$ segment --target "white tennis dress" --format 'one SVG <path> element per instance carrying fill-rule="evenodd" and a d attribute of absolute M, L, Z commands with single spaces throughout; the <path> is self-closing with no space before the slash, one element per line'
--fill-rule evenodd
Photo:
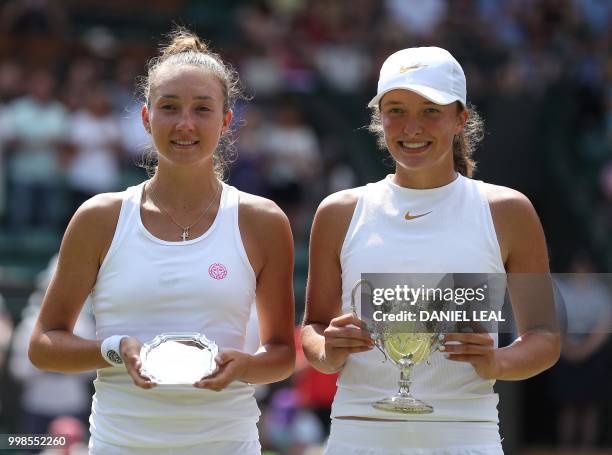
<path fill-rule="evenodd" d="M 96 320 L 96 335 L 99 340 L 117 334 L 132 335 L 144 343 L 162 332 L 201 332 L 218 344 L 220 350 L 244 348 L 246 327 L 255 297 L 256 277 L 245 252 L 238 226 L 239 191 L 223 183 L 218 214 L 207 232 L 195 239 L 175 242 L 160 240 L 146 230 L 139 212 L 144 183 L 126 190 L 112 244 L 100 268 L 92 296 L 93 309 Z M 198 389 L 191 386 L 161 386 L 148 390 L 136 387 L 123 367 L 111 367 L 98 370 L 90 420 L 91 441 L 90 448 L 92 454 L 155 454 L 226 453 L 235 449 L 242 453 L 259 453 L 258 432 L 256 426 L 260 413 L 253 395 L 253 386 L 237 381 L 221 392 Z"/>
<path fill-rule="evenodd" d="M 439 351 L 431 356 L 428 363 L 419 364 L 413 369 L 411 393 L 434 407 L 433 414 L 402 414 L 385 412 L 372 407 L 372 402 L 397 394 L 399 373 L 397 367 L 390 362 L 382 363 L 383 356 L 377 349 L 368 352 L 350 355 L 338 380 L 338 388 L 332 408 L 332 429 L 326 453 L 401 454 L 455 454 L 502 453 L 498 428 L 497 394 L 493 392 L 494 381 L 481 379 L 469 363 L 448 361 Z M 505 273 L 488 202 L 481 183 L 461 176 L 443 187 L 422 190 L 400 187 L 392 182 L 390 176 L 383 180 L 363 187 L 341 250 L 342 284 L 342 312 L 350 313 L 351 291 L 363 273 Z M 399 419 L 407 422 L 369 422 L 335 419 L 342 416 L 353 416 L 383 419 Z"/>

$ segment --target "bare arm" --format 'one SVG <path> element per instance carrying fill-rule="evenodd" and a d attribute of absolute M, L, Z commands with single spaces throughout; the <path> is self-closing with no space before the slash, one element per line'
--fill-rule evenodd
<path fill-rule="evenodd" d="M 341 315 L 341 299 L 342 291 L 340 257 L 340 251 L 358 199 L 356 190 L 350 190 L 331 195 L 321 203 L 314 218 L 310 241 L 309 270 L 307 288 L 306 307 L 301 336 L 302 346 L 306 357 L 313 367 L 324 373 L 332 373 L 341 369 L 350 353 L 368 351 L 372 346 L 372 342 L 367 334 L 358 328 L 362 326 L 362 322 L 351 314 Z"/>
<path fill-rule="evenodd" d="M 257 277 L 256 300 L 261 347 L 254 355 L 236 351 L 227 351 L 219 355 L 218 362 L 220 369 L 217 374 L 196 383 L 196 387 L 221 390 L 234 380 L 252 383 L 270 383 L 285 379 L 293 372 L 295 361 L 293 273 L 294 253 L 292 235 L 287 217 L 273 202 L 245 194 L 241 200 L 240 225 L 246 250 Z"/>
<path fill-rule="evenodd" d="M 534 376 L 555 364 L 559 357 L 560 349 L 560 335 L 554 320 L 554 307 L 552 299 L 552 287 L 549 275 L 548 258 L 544 234 L 538 217 L 529 200 L 520 193 L 506 188 L 489 185 L 489 201 L 506 271 L 509 275 L 508 284 L 519 337 L 509 346 L 494 350 L 492 339 L 485 334 L 452 334 L 447 336 L 448 341 L 461 341 L 462 345 L 446 346 L 446 351 L 452 354 L 449 359 L 471 362 L 478 374 L 487 379 L 520 380 Z"/>
<path fill-rule="evenodd" d="M 100 264 L 112 239 L 118 216 L 121 200 L 117 195 L 104 194 L 96 196 L 85 203 L 77 210 L 66 231 L 60 250 L 58 265 L 44 298 L 39 317 L 35 325 L 30 342 L 29 351 L 30 360 L 37 368 L 47 371 L 73 373 L 103 368 L 110 365 L 101 357 L 99 340 L 87 340 L 73 334 L 73 329 L 84 302 L 94 286 Z"/>

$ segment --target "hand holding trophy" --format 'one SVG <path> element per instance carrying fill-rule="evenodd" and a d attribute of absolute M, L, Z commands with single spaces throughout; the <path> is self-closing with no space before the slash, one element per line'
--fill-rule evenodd
<path fill-rule="evenodd" d="M 410 392 L 410 376 L 413 366 L 425 360 L 438 349 L 444 338 L 442 333 L 427 333 L 423 324 L 412 322 L 378 322 L 374 320 L 366 323 L 367 330 L 371 332 L 373 340 L 376 346 L 385 356 L 384 362 L 389 360 L 400 369 L 399 390 L 395 396 L 382 399 L 372 404 L 374 408 L 386 411 L 400 413 L 421 414 L 433 412 L 433 407 L 413 397 Z M 374 288 L 369 281 L 362 279 L 354 285 L 351 296 L 351 310 L 357 317 L 356 298 L 356 293 L 361 286 L 368 286 L 372 292 Z M 387 302 L 381 306 L 381 310 L 386 314 L 399 313 L 403 310 L 400 302 L 395 301 Z M 399 323 L 402 331 L 398 330 Z"/>

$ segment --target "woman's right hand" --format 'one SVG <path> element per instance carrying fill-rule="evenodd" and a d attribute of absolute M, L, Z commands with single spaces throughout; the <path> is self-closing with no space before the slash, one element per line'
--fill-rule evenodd
<path fill-rule="evenodd" d="M 348 313 L 332 319 L 328 327 L 324 330 L 323 334 L 325 341 L 325 363 L 337 370 L 341 369 L 349 355 L 353 353 L 366 352 L 370 350 L 374 347 L 374 343 L 365 327 L 365 323 L 352 313 Z"/>
<path fill-rule="evenodd" d="M 157 384 L 153 382 L 150 378 L 143 376 L 140 372 L 142 367 L 142 363 L 140 357 L 140 352 L 142 345 L 135 337 L 125 337 L 121 340 L 120 347 L 120 353 L 127 370 L 135 385 L 144 389 L 149 389 L 155 387 Z"/>

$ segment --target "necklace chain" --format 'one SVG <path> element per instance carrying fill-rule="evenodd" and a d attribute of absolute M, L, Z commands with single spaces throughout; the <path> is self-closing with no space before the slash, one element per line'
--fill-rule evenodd
<path fill-rule="evenodd" d="M 209 210 L 211 208 L 219 193 L 219 186 L 218 184 L 215 192 L 206 208 L 202 212 L 198 217 L 196 221 L 186 227 L 176 221 L 172 216 L 165 208 L 155 201 L 156 196 L 154 191 L 149 184 L 150 198 L 165 215 L 177 226 L 182 229 L 181 240 L 186 241 L 189 237 L 189 230 L 199 222 Z"/>

